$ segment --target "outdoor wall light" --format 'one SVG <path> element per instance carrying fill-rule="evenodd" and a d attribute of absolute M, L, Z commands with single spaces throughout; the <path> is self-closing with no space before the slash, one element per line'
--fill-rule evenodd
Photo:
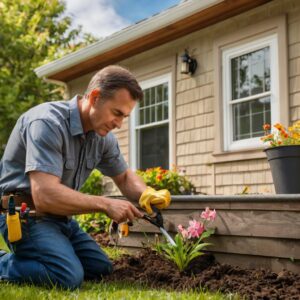
<path fill-rule="evenodd" d="M 181 56 L 181 74 L 188 74 L 193 75 L 196 70 L 197 66 L 197 62 L 196 59 L 191 58 L 189 54 L 187 49 L 185 49 L 185 53 L 182 55 Z"/>

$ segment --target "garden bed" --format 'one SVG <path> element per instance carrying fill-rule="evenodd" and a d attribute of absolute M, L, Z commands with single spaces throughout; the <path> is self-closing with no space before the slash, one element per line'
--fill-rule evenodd
<path fill-rule="evenodd" d="M 249 269 L 223 264 L 216 262 L 212 254 L 206 254 L 195 259 L 185 271 L 180 273 L 174 264 L 150 249 L 143 249 L 138 254 L 132 255 L 124 255 L 114 261 L 114 272 L 103 280 L 110 282 L 123 282 L 144 284 L 152 288 L 161 288 L 169 290 L 189 290 L 206 289 L 210 291 L 219 291 L 223 293 L 237 293 L 243 296 L 247 299 L 286 299 L 293 300 L 300 299 L 300 275 L 287 271 L 282 271 L 277 273 L 263 269 Z"/>
<path fill-rule="evenodd" d="M 166 230 L 172 234 L 176 233 L 178 224 L 187 225 L 189 220 L 193 218 L 198 218 L 201 211 L 208 207 L 217 210 L 217 217 L 214 223 L 215 233 L 208 241 L 214 245 L 208 248 L 214 255 L 219 263 L 224 263 L 245 268 L 265 268 L 277 273 L 285 269 L 300 275 L 300 194 L 298 195 L 245 195 L 223 196 L 173 196 L 171 207 L 162 211 Z M 131 227 L 129 236 L 118 241 L 118 245 L 133 252 L 154 241 L 156 234 L 160 234 L 156 227 L 140 219 Z"/>

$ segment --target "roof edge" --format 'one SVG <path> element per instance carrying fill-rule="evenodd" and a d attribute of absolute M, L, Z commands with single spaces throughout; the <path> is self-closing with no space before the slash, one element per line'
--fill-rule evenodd
<path fill-rule="evenodd" d="M 134 24 L 111 35 L 99 41 L 51 62 L 39 67 L 34 70 L 38 77 L 48 77 L 78 64 L 86 60 L 108 51 L 152 32 L 158 30 L 187 17 L 197 12 L 201 11 L 224 1 L 225 0 L 204 0 L 200 1 L 189 1 L 180 3 L 176 6 L 163 11 L 157 15 L 151 17 L 139 23 Z"/>

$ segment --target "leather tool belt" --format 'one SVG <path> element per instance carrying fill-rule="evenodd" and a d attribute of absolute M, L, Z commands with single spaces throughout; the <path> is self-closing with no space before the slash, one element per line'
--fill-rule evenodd
<path fill-rule="evenodd" d="M 31 208 L 29 209 L 31 210 L 35 210 L 35 206 L 32 198 L 31 195 L 23 194 L 25 195 L 12 194 L 14 199 L 15 205 L 16 207 L 21 206 L 21 205 L 23 202 L 27 204 L 27 207 Z M 9 199 L 11 195 L 5 195 L 1 197 L 1 205 L 0 210 L 2 207 L 2 210 L 7 210 L 8 208 Z"/>
<path fill-rule="evenodd" d="M 8 209 L 8 205 L 10 196 L 13 196 L 15 205 L 17 207 L 21 207 L 22 203 L 26 203 L 27 207 L 30 207 L 29 216 L 36 217 L 50 217 L 58 219 L 66 220 L 70 220 L 71 216 L 54 215 L 52 214 L 36 212 L 34 202 L 31 195 L 27 194 L 15 194 L 11 193 L 11 194 L 2 196 L 0 202 L 0 212 L 3 211 L 7 211 Z"/>

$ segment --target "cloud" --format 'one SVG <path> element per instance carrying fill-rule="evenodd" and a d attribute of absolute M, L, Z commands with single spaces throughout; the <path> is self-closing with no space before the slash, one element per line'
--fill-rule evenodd
<path fill-rule="evenodd" d="M 74 26 L 82 25 L 84 32 L 91 33 L 97 37 L 104 37 L 122 29 L 127 26 L 130 25 L 130 21 L 125 19 L 118 15 L 112 5 L 110 0 L 66 0 L 67 8 L 67 12 L 72 18 Z"/>

